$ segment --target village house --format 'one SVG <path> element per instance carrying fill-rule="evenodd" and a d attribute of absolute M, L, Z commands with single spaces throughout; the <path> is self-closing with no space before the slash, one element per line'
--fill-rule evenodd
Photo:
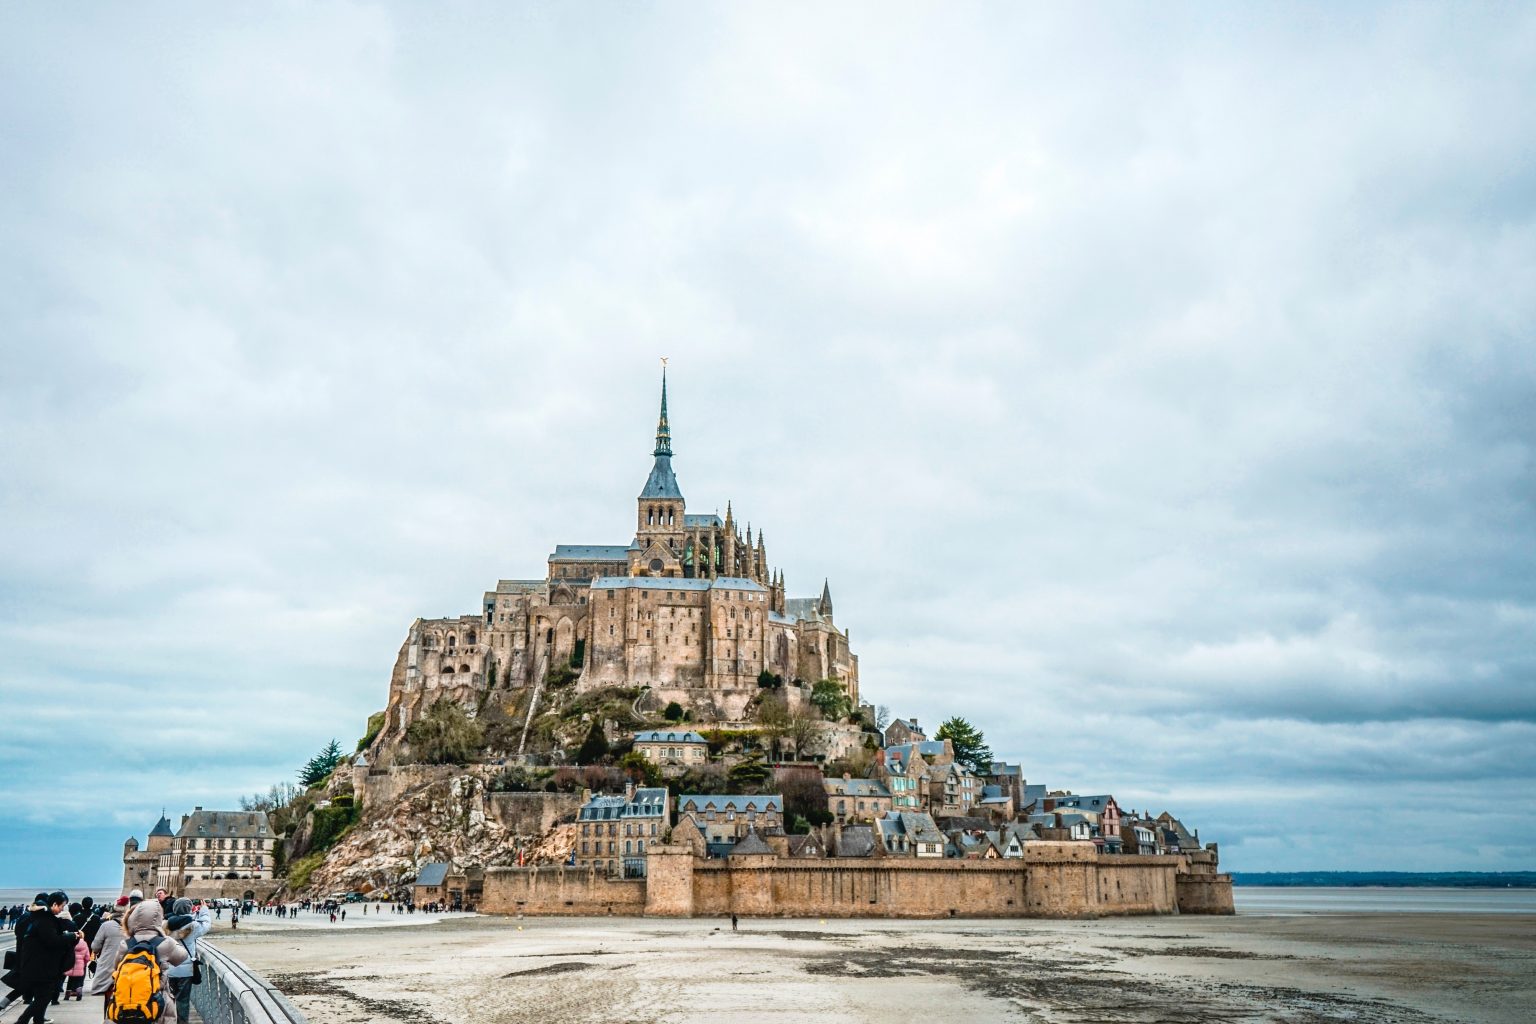
<path fill-rule="evenodd" d="M 924 810 L 935 817 L 969 814 L 979 801 L 981 787 L 979 778 L 964 766 L 952 761 L 946 764 L 930 764 L 925 773 L 925 785 L 922 791 Z"/>
<path fill-rule="evenodd" d="M 708 761 L 708 744 L 705 738 L 696 731 L 651 730 L 636 733 L 633 740 L 633 749 L 652 763 L 659 766 L 664 776 L 675 776 L 690 768 L 703 766 Z"/>
<path fill-rule="evenodd" d="M 888 747 L 908 744 L 925 740 L 927 736 L 920 726 L 916 718 L 903 720 L 898 718 L 890 723 L 884 733 L 884 745 Z"/>
<path fill-rule="evenodd" d="M 573 854 L 576 866 L 590 866 L 612 873 L 622 872 L 631 877 L 643 874 L 647 845 L 657 843 L 667 828 L 670 817 L 668 790 L 663 787 L 637 788 L 630 784 L 623 795 L 588 795 L 578 813 L 578 836 Z"/>
<path fill-rule="evenodd" d="M 984 785 L 981 789 L 980 797 L 974 810 L 985 813 L 993 821 L 1009 821 L 1014 817 L 1015 805 L 1013 795 L 1001 785 Z"/>
<path fill-rule="evenodd" d="M 826 778 L 823 783 L 827 796 L 828 809 L 836 821 L 842 824 L 853 822 L 872 822 L 892 810 L 893 804 L 892 794 L 879 779 L 855 779 L 845 772 L 840 778 Z"/>
<path fill-rule="evenodd" d="M 918 811 L 922 807 L 927 775 L 928 764 L 912 744 L 881 750 L 874 771 L 874 778 L 883 784 L 891 795 L 893 811 Z"/>
<path fill-rule="evenodd" d="M 925 858 L 943 858 L 947 838 L 938 829 L 930 815 L 920 812 L 893 812 L 875 823 L 880 840 L 887 856 Z"/>
<path fill-rule="evenodd" d="M 1079 810 L 1096 814 L 1098 829 L 1096 836 L 1107 853 L 1121 853 L 1123 847 L 1121 831 L 1122 813 L 1113 796 L 1107 795 L 1069 795 L 1047 799 L 1047 804 L 1056 810 Z"/>
<path fill-rule="evenodd" d="M 708 844 L 736 843 L 750 830 L 781 828 L 783 824 L 783 799 L 780 794 L 767 795 L 686 795 L 678 798 L 678 813 L 692 816 Z"/>

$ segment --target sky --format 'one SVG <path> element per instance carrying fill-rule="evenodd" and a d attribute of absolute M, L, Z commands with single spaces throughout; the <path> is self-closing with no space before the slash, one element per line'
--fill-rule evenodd
<path fill-rule="evenodd" d="M 928 725 L 965 715 L 1033 784 L 1116 795 L 1122 806 L 1174 812 L 1220 847 L 1229 870 L 1536 868 L 1536 121 L 1536 11 L 1523 5 L 494 4 L 0 5 L 0 728 L 0 886 L 115 885 L 123 840 L 196 806 L 223 807 L 286 778 L 333 736 L 349 749 L 386 698 L 391 664 L 413 618 L 473 613 L 496 579 L 539 576 L 555 543 L 627 543 L 655 432 L 659 356 L 668 356 L 674 465 L 691 511 L 733 510 L 761 530 L 795 597 L 830 586 L 869 700 Z"/>

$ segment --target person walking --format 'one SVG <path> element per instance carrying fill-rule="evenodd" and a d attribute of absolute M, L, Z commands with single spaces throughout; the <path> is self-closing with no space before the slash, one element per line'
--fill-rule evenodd
<path fill-rule="evenodd" d="M 73 962 L 66 973 L 66 986 L 63 998 L 67 1001 L 72 998 L 80 1002 L 83 998 L 82 990 L 86 974 L 87 965 L 90 959 L 90 951 L 82 932 L 76 931 L 76 940 L 73 952 Z"/>
<path fill-rule="evenodd" d="M 125 934 L 119 918 L 126 906 L 127 900 L 123 898 L 119 907 L 110 908 L 102 915 L 102 923 L 91 943 L 91 950 L 95 957 L 96 970 L 88 989 L 89 994 L 104 997 L 102 1018 L 106 1020 L 106 1005 L 112 994 L 113 974 L 125 947 Z"/>
<path fill-rule="evenodd" d="M 146 900 L 131 907 L 125 919 L 126 944 L 119 965 L 123 971 L 133 968 L 133 953 L 147 949 L 152 953 L 158 963 L 161 976 L 160 1004 L 163 1008 L 158 1024 L 177 1024 L 176 1003 L 169 986 L 168 970 L 185 962 L 188 958 L 186 950 L 177 936 L 189 936 L 192 919 L 186 916 L 173 917 L 168 921 L 159 902 Z"/>
<path fill-rule="evenodd" d="M 734 911 L 730 916 L 732 931 L 734 932 L 738 931 L 738 916 Z"/>
<path fill-rule="evenodd" d="M 18 951 L 18 990 L 30 1003 L 18 1019 L 17 1024 L 44 1024 L 47 1010 L 60 991 L 66 971 L 66 958 L 72 957 L 78 934 L 67 916 L 68 896 L 60 890 L 46 896 L 30 910 L 24 921 L 26 931 Z"/>
<path fill-rule="evenodd" d="M 194 967 L 197 954 L 197 943 L 212 927 L 212 919 L 206 906 L 183 897 L 174 901 L 173 908 L 177 917 L 185 916 L 191 922 L 181 940 L 188 955 L 187 962 L 170 968 L 166 973 L 170 988 L 175 1000 L 178 1020 L 189 1021 Z"/>

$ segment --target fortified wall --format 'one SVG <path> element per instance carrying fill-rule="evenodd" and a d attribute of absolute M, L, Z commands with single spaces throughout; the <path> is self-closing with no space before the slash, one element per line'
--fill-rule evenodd
<path fill-rule="evenodd" d="M 646 879 L 613 880 L 588 867 L 488 868 L 480 909 L 491 913 L 557 915 L 727 916 L 944 918 L 951 917 L 1032 917 L 1085 918 L 1110 915 L 1198 913 L 1232 914 L 1230 876 L 1214 873 L 1214 856 L 1104 856 L 1085 843 L 1028 843 L 1023 860 L 793 859 L 762 855 L 710 860 L 697 858 L 687 846 L 656 846 L 648 853 Z"/>

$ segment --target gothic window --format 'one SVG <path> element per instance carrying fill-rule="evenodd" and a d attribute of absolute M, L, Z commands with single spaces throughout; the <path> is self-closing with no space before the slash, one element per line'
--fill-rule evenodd
<path fill-rule="evenodd" d="M 456 649 L 456 635 L 450 634 L 447 639 L 447 645 L 449 649 Z"/>

